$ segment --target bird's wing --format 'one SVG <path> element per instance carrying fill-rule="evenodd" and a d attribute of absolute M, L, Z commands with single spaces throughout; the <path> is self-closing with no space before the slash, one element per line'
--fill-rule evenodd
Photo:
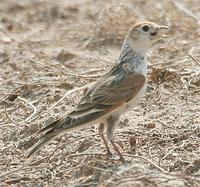
<path fill-rule="evenodd" d="M 39 150 L 39 148 L 55 137 L 64 132 L 71 129 L 77 128 L 81 126 L 95 121 L 102 118 L 106 115 L 112 112 L 133 98 L 144 85 L 145 83 L 145 77 L 140 74 L 129 74 L 125 76 L 121 75 L 110 76 L 106 76 L 101 79 L 90 89 L 88 91 L 83 98 L 79 104 L 76 109 L 67 116 L 65 116 L 58 120 L 50 124 L 39 131 L 38 130 L 38 134 L 45 132 L 38 142 L 32 147 L 27 156 L 28 157 L 34 153 Z"/>
<path fill-rule="evenodd" d="M 73 112 L 72 112 L 66 116 L 64 116 L 60 119 L 54 123 L 50 124 L 39 131 L 39 133 L 55 129 L 62 131 L 80 126 L 94 121 L 115 110 L 130 100 L 135 97 L 139 90 L 144 86 L 146 79 L 142 74 L 133 74 L 131 73 L 125 76 L 123 75 L 119 75 L 104 77 L 101 79 L 87 91 L 87 92 Z"/>
<path fill-rule="evenodd" d="M 88 111 L 92 112 L 92 110 L 102 110 L 106 112 L 106 113 L 111 111 L 114 110 L 130 100 L 134 97 L 135 97 L 139 90 L 144 86 L 145 82 L 145 78 L 146 77 L 141 74 L 135 74 L 131 73 L 125 76 L 123 75 L 112 76 L 99 81 L 89 90 L 83 98 L 82 100 L 77 107 L 70 115 L 77 116 L 83 115 L 87 114 Z"/>

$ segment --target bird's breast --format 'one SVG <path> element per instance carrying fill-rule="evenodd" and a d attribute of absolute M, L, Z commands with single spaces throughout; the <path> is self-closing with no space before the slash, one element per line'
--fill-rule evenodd
<path fill-rule="evenodd" d="M 128 111 L 128 110 L 132 109 L 137 106 L 144 96 L 146 91 L 146 82 L 144 85 L 138 92 L 135 96 L 135 97 L 132 98 L 129 102 L 125 103 L 123 109 L 124 107 L 124 112 Z"/>
<path fill-rule="evenodd" d="M 145 57 L 142 61 L 139 61 L 134 64 L 135 65 L 134 70 L 136 72 L 145 76 L 146 78 L 147 76 L 147 61 Z"/>
<path fill-rule="evenodd" d="M 137 106 L 140 101 L 141 101 L 145 94 L 147 85 L 147 61 L 145 57 L 143 61 L 143 62 L 138 63 L 135 67 L 135 72 L 141 74 L 145 77 L 146 81 L 145 79 L 145 84 L 143 86 L 138 92 L 135 97 L 134 97 L 128 102 L 123 105 L 125 105 L 124 107 L 124 111 L 126 111 L 132 109 Z"/>

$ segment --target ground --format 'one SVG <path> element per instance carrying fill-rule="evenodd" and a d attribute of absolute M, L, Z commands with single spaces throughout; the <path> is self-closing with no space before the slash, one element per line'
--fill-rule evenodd
<path fill-rule="evenodd" d="M 0 100 L 0 186 L 96 186 L 101 187 L 105 186 L 156 187 L 200 187 L 200 151 L 199 147 L 200 141 L 200 35 L 200 10 L 199 1 L 193 0 L 162 1 L 154 0 L 112 0 L 59 0 L 55 1 L 45 0 L 0 0 L 0 7 Z M 27 151 L 37 140 L 36 132 L 47 124 L 69 112 L 78 102 L 85 89 L 109 70 L 118 58 L 123 39 L 132 25 L 139 20 L 153 21 L 159 24 L 167 25 L 170 29 L 165 35 L 164 40 L 157 45 L 148 55 L 148 85 L 147 94 L 138 107 L 123 115 L 118 128 L 115 133 L 115 141 L 126 159 L 126 165 L 119 162 L 118 157 L 113 150 L 114 158 L 108 158 L 105 154 L 105 147 L 96 131 L 96 125 L 67 133 L 55 139 L 30 158 L 26 158 Z"/>

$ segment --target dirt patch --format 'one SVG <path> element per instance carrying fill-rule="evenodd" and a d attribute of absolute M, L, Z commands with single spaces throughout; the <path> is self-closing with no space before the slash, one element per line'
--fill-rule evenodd
<path fill-rule="evenodd" d="M 122 2 L 118 1 L 99 1 L 87 0 L 61 1 L 52 2 L 45 0 L 25 1 L 1 0 L 0 5 L 1 16 L 0 21 L 0 113 L 0 186 L 102 186 L 143 186 L 147 187 L 160 186 L 172 187 L 177 186 L 200 186 L 200 167 L 199 160 L 200 152 L 199 148 L 200 142 L 200 50 L 200 9 L 198 1 L 147 1 L 127 0 Z M 149 53 L 148 84 L 147 94 L 139 106 L 123 116 L 115 135 L 115 140 L 127 161 L 127 165 L 122 165 L 118 160 L 117 155 L 113 158 L 108 158 L 104 155 L 105 148 L 98 135 L 94 126 L 67 133 L 51 142 L 35 155 L 28 159 L 24 158 L 28 149 L 36 140 L 34 133 L 46 124 L 71 111 L 80 98 L 85 89 L 78 89 L 92 83 L 104 74 L 113 64 L 117 58 L 124 38 L 129 29 L 137 20 L 147 20 L 170 26 L 170 30 L 164 42 Z M 78 90 L 67 95 L 72 89 Z"/>

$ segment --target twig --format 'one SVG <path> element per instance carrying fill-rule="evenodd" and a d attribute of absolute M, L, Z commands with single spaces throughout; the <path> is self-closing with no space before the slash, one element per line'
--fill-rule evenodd
<path fill-rule="evenodd" d="M 16 98 L 28 104 L 33 110 L 32 114 L 23 121 L 19 123 L 21 124 L 25 122 L 29 122 L 29 120 L 33 118 L 33 116 L 37 113 L 37 109 L 36 108 L 33 104 L 29 102 L 25 99 L 19 96 Z"/>
<path fill-rule="evenodd" d="M 144 157 L 135 155 L 127 154 L 123 154 L 123 156 L 134 157 L 135 158 L 139 158 L 144 160 L 148 162 L 152 165 L 154 166 L 161 171 L 165 173 L 169 173 L 169 170 L 167 170 L 167 171 L 152 161 Z"/>
<path fill-rule="evenodd" d="M 18 125 L 18 123 L 11 119 L 7 112 L 6 108 L 4 111 L 7 119 L 11 122 L 17 125 Z"/>
<path fill-rule="evenodd" d="M 84 71 L 78 74 L 80 75 L 92 73 L 94 73 L 105 70 L 104 68 L 100 69 L 93 69 L 88 71 Z"/>
<path fill-rule="evenodd" d="M 107 155 L 99 153 L 76 153 L 74 154 L 68 155 L 69 158 L 73 157 L 86 156 L 106 156 L 107 158 Z"/>
<path fill-rule="evenodd" d="M 72 90 L 70 90 L 60 99 L 47 110 L 49 110 L 53 109 L 53 108 L 59 104 L 60 104 L 60 102 L 66 98 L 68 96 L 75 92 L 89 87 L 93 85 L 95 83 L 90 83 L 90 84 L 80 87 L 76 88 Z"/>
<path fill-rule="evenodd" d="M 105 169 L 92 166 L 88 165 L 83 165 L 89 168 L 91 168 L 97 170 L 102 171 L 106 173 L 110 173 L 114 175 L 114 176 L 118 178 L 121 177 L 121 176 L 116 173 L 115 173 L 111 170 L 107 170 Z"/>
<path fill-rule="evenodd" d="M 163 160 L 175 150 L 178 146 L 173 146 L 173 148 L 166 153 L 161 159 L 162 160 Z"/>
<path fill-rule="evenodd" d="M 29 163 L 28 166 L 37 166 L 41 164 L 42 163 L 47 162 L 48 156 L 47 156 L 43 158 L 42 158 L 39 160 Z"/>
<path fill-rule="evenodd" d="M 10 95 L 18 95 L 14 93 L 10 93 L 6 92 L 8 93 L 4 92 L 0 92 L 0 95 L 7 95 L 5 96 Z"/>
<path fill-rule="evenodd" d="M 183 79 L 188 77 L 187 76 L 182 76 L 181 78 L 181 82 L 182 82 L 186 90 L 188 95 L 190 95 L 190 94 L 187 84 L 186 86 L 186 81 Z"/>
<path fill-rule="evenodd" d="M 30 167 L 25 167 L 14 169 L 10 171 L 4 173 L 0 175 L 0 180 L 4 177 L 10 175 L 8 174 L 17 173 L 15 172 L 26 170 L 38 169 L 42 168 L 40 169 L 44 169 L 44 166 L 30 166 L 32 167 L 28 166 Z"/>
<path fill-rule="evenodd" d="M 77 77 L 88 79 L 98 78 L 104 75 L 77 75 Z"/>
<path fill-rule="evenodd" d="M 155 66 L 159 66 L 157 65 L 163 66 L 164 65 L 165 66 L 169 64 L 172 64 L 172 61 L 167 61 L 169 62 L 162 62 L 151 64 L 148 65 L 148 68 L 153 68 Z"/>
<path fill-rule="evenodd" d="M 200 92 L 200 89 L 196 89 L 196 90 L 191 91 L 191 93 L 196 93 Z"/>
<path fill-rule="evenodd" d="M 147 143 L 148 149 L 148 153 L 151 160 L 152 158 L 152 156 L 151 151 L 152 147 L 150 147 L 149 142 Z"/>
<path fill-rule="evenodd" d="M 188 53 L 187 54 L 199 67 L 200 65 L 200 63 L 192 54 Z"/>
<path fill-rule="evenodd" d="M 69 73 L 65 73 L 65 75 L 67 75 L 79 78 L 87 78 L 85 79 L 89 78 L 89 79 L 93 78 L 97 78 L 103 76 L 101 75 L 87 75 L 77 74 Z"/>
<path fill-rule="evenodd" d="M 12 42 L 16 42 L 13 38 L 8 35 L 10 34 L 7 34 L 4 30 L 0 28 L 0 31 L 9 38 Z"/>
<path fill-rule="evenodd" d="M 177 66 L 184 63 L 188 63 L 190 60 L 186 58 L 186 59 L 181 60 L 181 59 L 177 62 L 176 63 L 172 63 L 166 66 L 168 68 Z"/>
<path fill-rule="evenodd" d="M 9 56 L 7 56 L 7 57 L 3 59 L 0 63 L 1 64 L 9 60 Z"/>
<path fill-rule="evenodd" d="M 167 125 L 160 121 L 158 122 L 163 126 L 167 128 L 172 129 L 178 131 L 176 130 L 180 130 L 181 129 L 177 129 L 173 127 L 171 127 Z"/>
<path fill-rule="evenodd" d="M 45 81 L 47 82 L 42 82 L 36 81 L 31 83 L 21 82 L 12 82 L 12 84 L 23 86 L 48 86 L 46 85 L 51 86 L 57 86 L 63 82 L 61 82 L 57 83 L 59 82 L 51 82 L 53 81 L 49 82 Z M 0 84 L 0 85 L 4 85 L 5 84 Z"/>
<path fill-rule="evenodd" d="M 70 72 L 65 72 L 65 75 L 71 76 L 79 78 L 97 78 L 103 76 L 101 75 L 84 75 L 82 74 L 87 74 L 87 72 L 82 73 L 78 74 L 68 73 Z M 93 71 L 94 71 L 94 70 L 93 69 Z M 102 70 L 101 69 L 101 71 L 102 71 Z"/>

